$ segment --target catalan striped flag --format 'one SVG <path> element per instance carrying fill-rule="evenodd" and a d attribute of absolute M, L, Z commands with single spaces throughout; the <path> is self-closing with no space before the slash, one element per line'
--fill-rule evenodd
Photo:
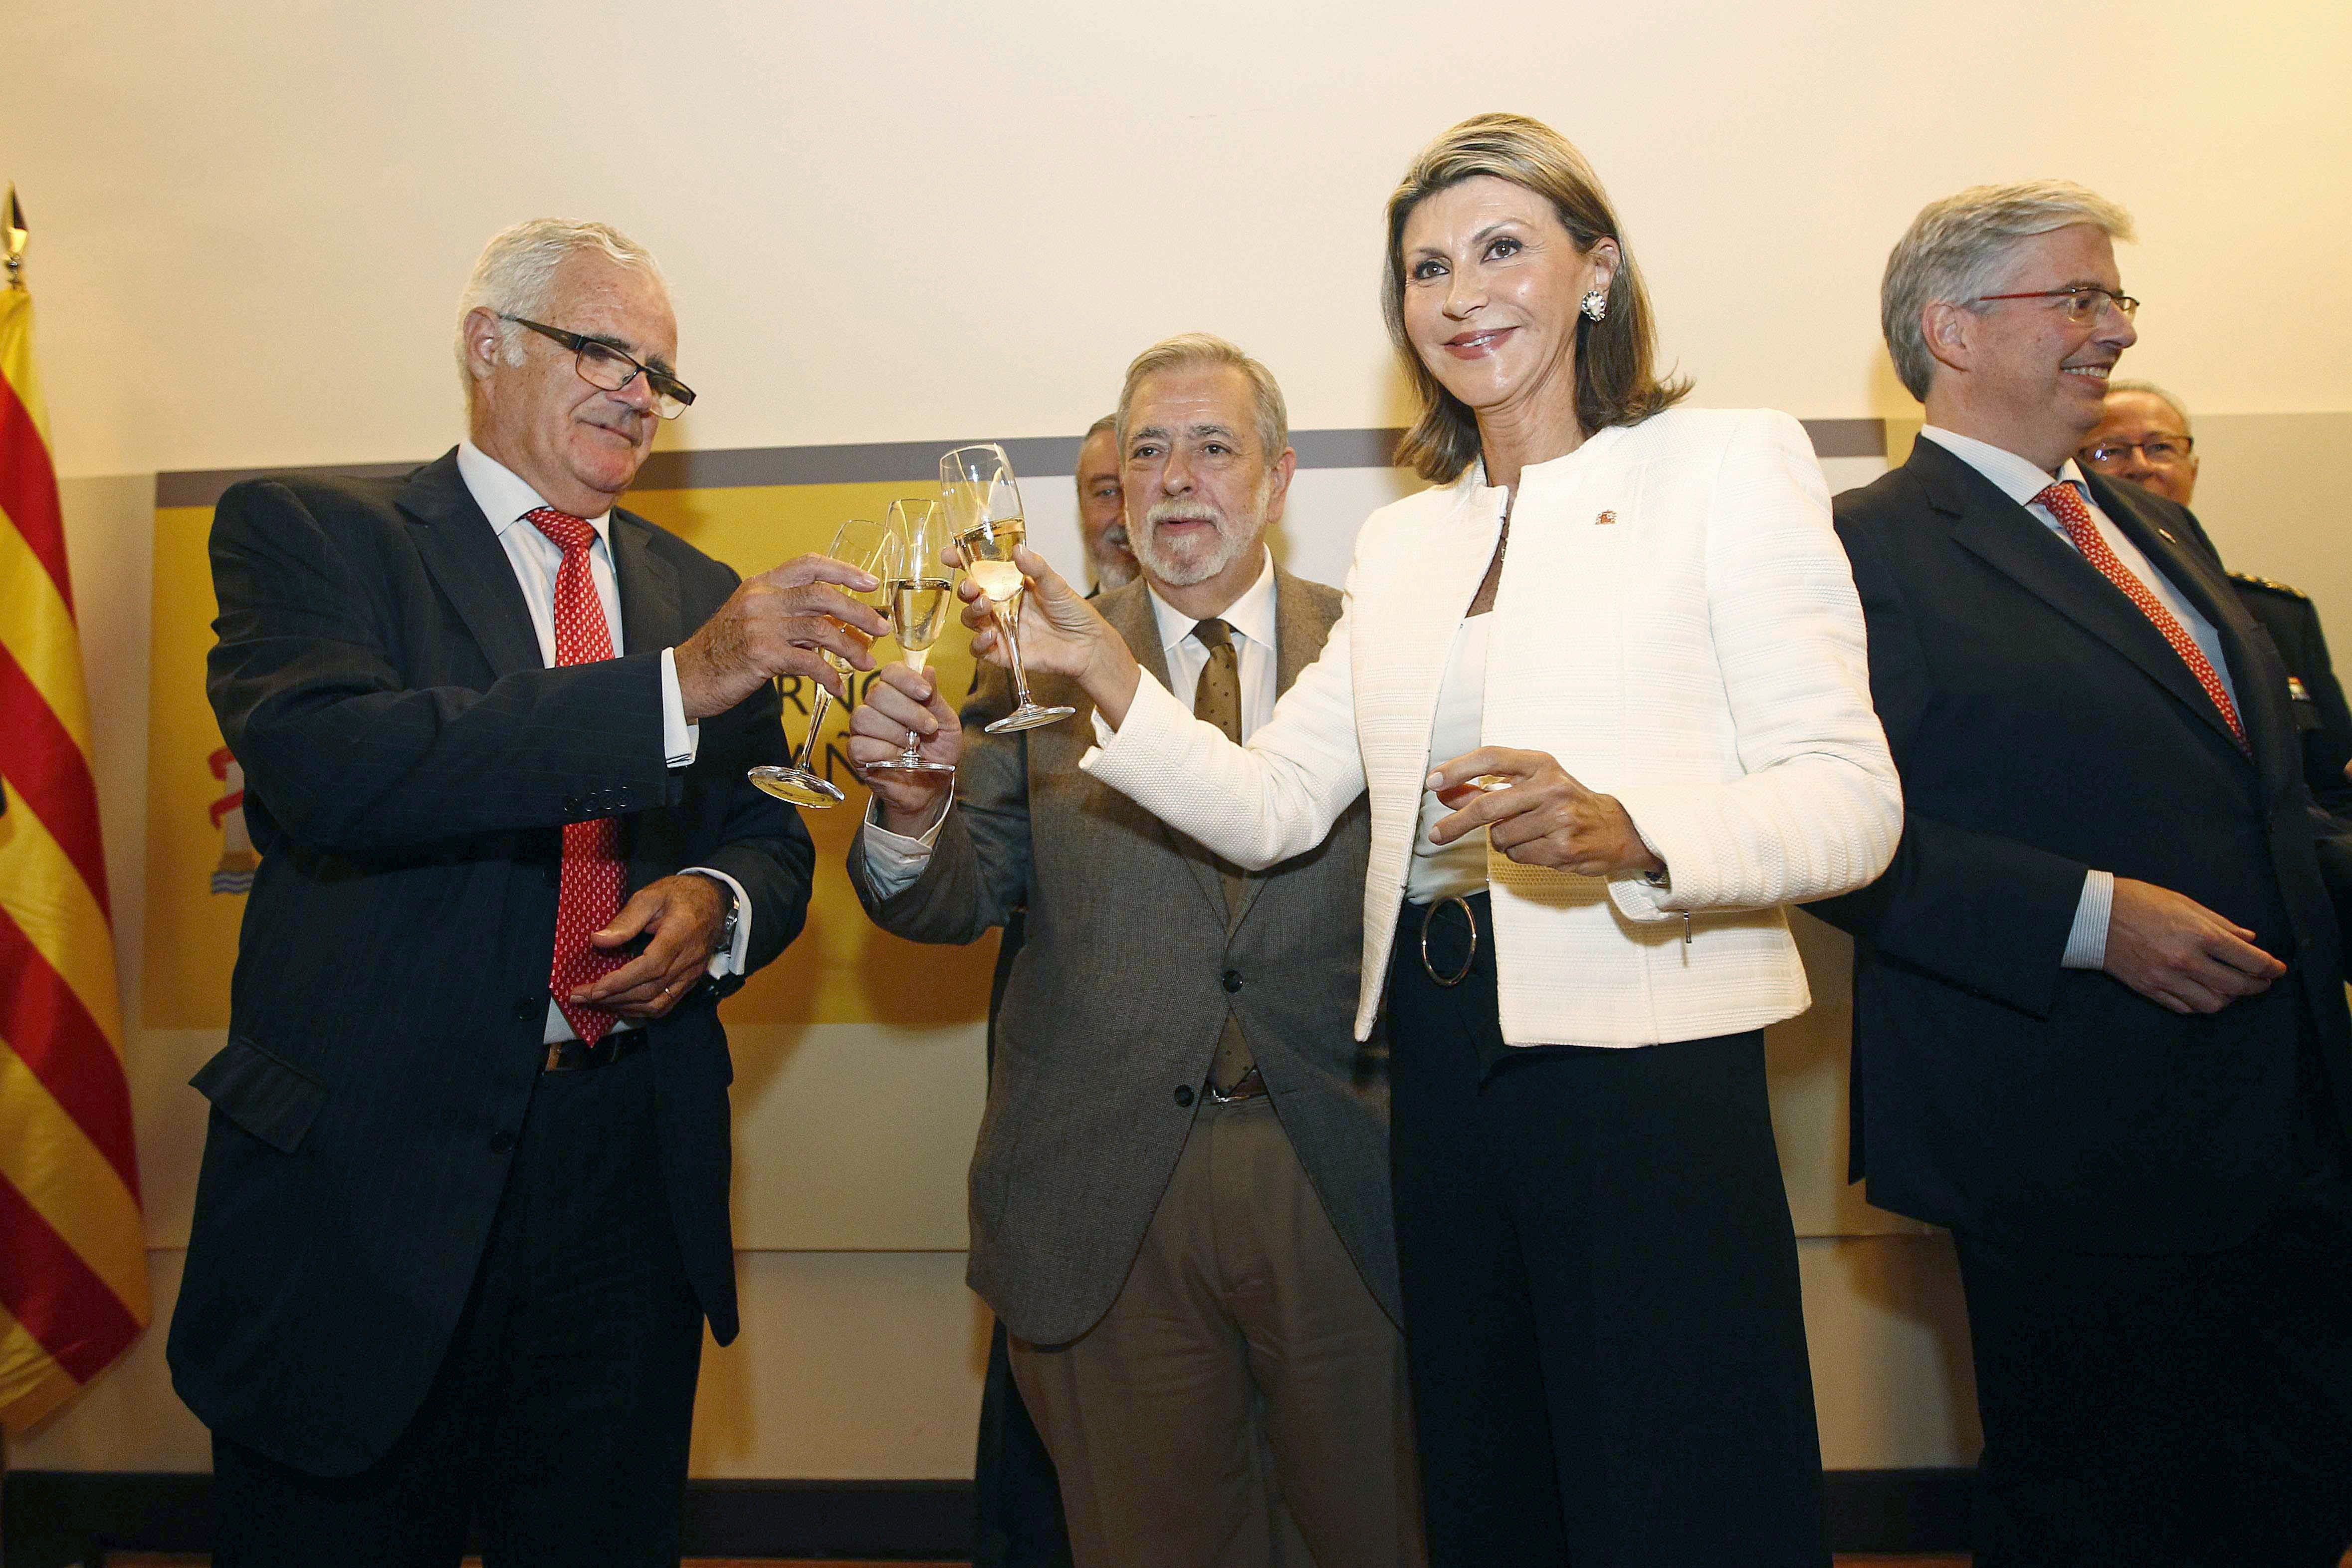
<path fill-rule="evenodd" d="M 16 275 L 24 236 L 13 190 L 5 215 L 9 278 L 0 285 L 0 1424 L 18 1432 L 51 1412 L 122 1352 L 149 1319 L 142 1225 L 110 921 L 94 785 L 89 715 L 56 480 L 32 351 L 32 300 Z"/>

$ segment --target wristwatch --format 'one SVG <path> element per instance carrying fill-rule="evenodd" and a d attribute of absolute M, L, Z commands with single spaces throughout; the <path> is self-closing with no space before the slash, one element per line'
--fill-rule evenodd
<path fill-rule="evenodd" d="M 1666 889 L 1670 884 L 1670 868 L 1656 870 L 1645 870 L 1641 873 L 1642 879 L 1648 887 L 1657 889 Z"/>
<path fill-rule="evenodd" d="M 740 918 L 740 900 L 734 888 L 725 879 L 704 871 L 688 869 L 685 874 L 699 876 L 711 882 L 720 891 L 725 906 L 724 919 L 710 951 L 715 953 L 730 952 L 738 931 Z"/>

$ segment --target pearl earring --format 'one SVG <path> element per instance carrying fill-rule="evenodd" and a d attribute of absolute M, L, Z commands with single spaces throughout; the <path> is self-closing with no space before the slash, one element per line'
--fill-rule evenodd
<path fill-rule="evenodd" d="M 1582 298 L 1580 307 L 1585 315 L 1596 321 L 1604 319 L 1607 311 L 1607 300 L 1602 291 L 1596 288 L 1589 289 Z"/>

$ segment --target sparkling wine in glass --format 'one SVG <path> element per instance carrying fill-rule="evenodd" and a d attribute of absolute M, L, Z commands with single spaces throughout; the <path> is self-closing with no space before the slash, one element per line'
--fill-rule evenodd
<path fill-rule="evenodd" d="M 883 546 L 880 569 L 892 630 L 909 668 L 922 671 L 930 648 L 943 631 L 954 603 L 952 572 L 939 559 L 950 535 L 943 509 L 934 501 L 908 499 L 891 501 L 887 519 L 890 535 Z M 954 765 L 922 758 L 918 732 L 909 731 L 902 752 L 867 765 L 869 770 L 953 773 Z"/>
<path fill-rule="evenodd" d="M 762 791 L 800 806 L 822 809 L 840 803 L 845 797 L 842 790 L 813 769 L 816 742 L 831 705 L 831 693 L 821 685 L 815 685 L 806 730 L 789 767 L 765 763 L 747 770 L 750 781 Z M 841 523 L 826 552 L 831 558 L 878 576 L 877 565 L 888 531 L 871 520 L 851 519 Z M 823 656 L 843 678 L 845 685 L 855 678 L 854 668 L 827 649 Z"/>
<path fill-rule="evenodd" d="M 940 459 L 941 488 L 953 532 L 968 574 L 990 602 L 1011 665 L 1018 704 L 1013 711 L 984 727 L 989 734 L 1024 730 L 1063 720 L 1076 711 L 1071 706 L 1038 706 L 1028 691 L 1015 630 L 1024 583 L 1013 554 L 1026 539 L 1023 508 L 1013 468 L 1000 446 L 990 444 L 957 448 Z"/>

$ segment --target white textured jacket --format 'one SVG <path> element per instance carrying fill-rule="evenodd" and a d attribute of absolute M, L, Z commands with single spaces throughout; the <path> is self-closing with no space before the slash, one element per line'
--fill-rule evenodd
<path fill-rule="evenodd" d="M 1571 455 L 1524 469 L 1490 634 L 1483 712 L 1484 744 L 1546 752 L 1587 787 L 1616 796 L 1669 871 L 1664 889 L 1634 876 L 1605 880 L 1489 857 L 1502 1033 L 1508 1043 L 1635 1046 L 1750 1030 L 1801 1012 L 1811 1002 L 1804 972 L 1780 906 L 1866 886 L 1889 865 L 1902 827 L 1901 788 L 1870 698 L 1864 617 L 1831 518 L 1825 482 L 1800 424 L 1777 411 L 1675 410 L 1598 433 Z M 1199 721 L 1147 673 L 1123 725 L 1081 765 L 1234 863 L 1262 868 L 1313 847 L 1360 792 L 1369 790 L 1371 817 L 1358 1037 L 1375 1021 L 1408 872 L 1439 691 L 1452 642 L 1496 543 L 1505 494 L 1475 468 L 1460 481 L 1381 508 L 1360 530 L 1340 623 L 1246 749 Z"/>

